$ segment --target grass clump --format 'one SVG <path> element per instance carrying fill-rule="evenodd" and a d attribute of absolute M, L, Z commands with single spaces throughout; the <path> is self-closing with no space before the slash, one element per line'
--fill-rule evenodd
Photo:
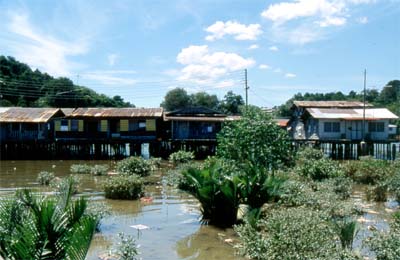
<path fill-rule="evenodd" d="M 142 195 L 143 191 L 143 183 L 140 177 L 136 175 L 121 175 L 119 176 L 114 176 L 107 179 L 103 185 L 104 190 L 106 198 L 112 199 L 116 199 L 131 200 L 138 199 Z"/>
<path fill-rule="evenodd" d="M 132 156 L 117 162 L 116 169 L 116 171 L 122 174 L 127 175 L 138 175 L 143 177 L 149 175 L 151 170 L 151 166 L 148 161 L 147 161 L 141 157 L 138 157 Z"/>
<path fill-rule="evenodd" d="M 45 171 L 43 171 L 38 174 L 37 181 L 40 185 L 44 185 L 48 186 L 55 177 L 54 173 Z"/>
<path fill-rule="evenodd" d="M 94 165 L 94 166 L 90 168 L 90 172 L 92 175 L 99 176 L 107 175 L 107 174 L 109 167 L 106 165 Z"/>
<path fill-rule="evenodd" d="M 91 172 L 92 167 L 90 165 L 86 164 L 72 164 L 70 168 L 70 170 L 72 173 L 79 174 L 90 174 Z"/>
<path fill-rule="evenodd" d="M 170 162 L 176 165 L 179 164 L 183 163 L 187 163 L 190 161 L 192 161 L 195 157 L 193 152 L 189 152 L 181 150 L 170 154 L 169 159 Z"/>

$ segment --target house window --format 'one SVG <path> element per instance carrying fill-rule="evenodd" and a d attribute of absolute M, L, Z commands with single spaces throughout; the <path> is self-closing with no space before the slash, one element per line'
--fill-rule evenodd
<path fill-rule="evenodd" d="M 78 131 L 79 129 L 79 120 L 71 120 L 71 131 Z"/>
<path fill-rule="evenodd" d="M 68 120 L 61 120 L 60 132 L 61 131 L 68 131 Z"/>
<path fill-rule="evenodd" d="M 324 125 L 324 132 L 329 132 L 329 133 L 333 132 L 336 133 L 340 132 L 340 122 L 325 122 Z"/>
<path fill-rule="evenodd" d="M 130 120 L 129 123 L 129 131 L 142 131 L 146 130 L 146 121 L 144 120 Z"/>
<path fill-rule="evenodd" d="M 368 128 L 369 130 L 369 132 L 384 132 L 384 122 L 369 122 Z"/>

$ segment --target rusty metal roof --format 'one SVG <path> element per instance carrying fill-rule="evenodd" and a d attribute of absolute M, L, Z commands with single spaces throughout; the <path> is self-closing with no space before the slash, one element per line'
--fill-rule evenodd
<path fill-rule="evenodd" d="M 76 108 L 69 117 L 100 117 L 104 118 L 111 117 L 115 117 L 119 118 L 124 117 L 162 117 L 163 113 L 163 108 Z"/>
<path fill-rule="evenodd" d="M 51 118 L 57 114 L 64 116 L 63 112 L 58 108 L 40 108 L 18 107 L 13 107 L 0 114 L 0 123 L 10 123 L 14 122 L 19 123 L 23 122 L 28 123 L 44 123 L 48 122 Z"/>
<path fill-rule="evenodd" d="M 283 118 L 278 118 L 273 120 L 277 123 L 278 126 L 282 127 L 286 127 L 288 125 L 289 119 Z"/>
<path fill-rule="evenodd" d="M 76 108 L 60 108 L 61 110 L 65 115 L 66 116 L 70 116 L 75 109 Z"/>
<path fill-rule="evenodd" d="M 167 121 L 192 121 L 211 122 L 218 122 L 231 121 L 238 120 L 242 117 L 238 116 L 222 116 L 216 117 L 198 116 L 164 116 L 164 120 Z"/>
<path fill-rule="evenodd" d="M 342 109 L 312 108 L 307 108 L 306 111 L 308 111 L 313 118 L 324 119 L 333 119 L 354 120 L 363 120 L 363 109 L 355 108 Z M 371 120 L 392 119 L 396 119 L 400 118 L 385 108 L 366 108 L 365 111 L 365 116 L 366 120 Z"/>
<path fill-rule="evenodd" d="M 293 104 L 299 107 L 304 107 L 331 108 L 336 108 L 334 107 L 341 108 L 355 108 L 364 107 L 363 102 L 357 101 L 294 101 Z M 372 105 L 368 103 L 366 103 L 367 108 L 368 107 L 372 107 Z"/>

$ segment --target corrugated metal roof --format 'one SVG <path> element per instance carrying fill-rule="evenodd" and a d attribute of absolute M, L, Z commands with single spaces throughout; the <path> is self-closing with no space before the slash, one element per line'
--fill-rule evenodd
<path fill-rule="evenodd" d="M 0 113 L 4 113 L 5 112 L 9 109 L 11 108 L 9 107 L 0 107 Z"/>
<path fill-rule="evenodd" d="M 286 127 L 289 121 L 289 119 L 277 118 L 279 119 L 274 119 L 275 122 L 281 127 Z"/>
<path fill-rule="evenodd" d="M 220 117 L 222 116 L 217 117 L 197 116 L 164 116 L 164 120 L 167 121 L 193 121 L 212 122 L 220 122 L 229 121 L 238 120 L 242 117 L 238 116 L 226 116 Z"/>
<path fill-rule="evenodd" d="M 343 109 L 311 108 L 307 108 L 307 110 L 313 118 L 324 119 L 332 119 L 355 120 L 363 120 L 363 109 L 353 109 L 355 108 Z M 369 108 L 365 110 L 365 116 L 366 120 L 394 119 L 398 119 L 398 116 L 397 116 L 385 108 Z"/>
<path fill-rule="evenodd" d="M 75 109 L 76 108 L 61 108 L 61 110 L 65 115 L 66 116 L 70 116 Z"/>
<path fill-rule="evenodd" d="M 163 113 L 163 108 L 76 108 L 69 117 L 105 117 L 103 118 L 110 117 L 119 117 L 117 118 L 126 117 L 162 117 Z"/>
<path fill-rule="evenodd" d="M 0 113 L 0 122 L 5 123 L 5 122 L 10 123 L 15 122 L 38 123 L 43 123 L 47 122 L 55 115 L 59 112 L 63 115 L 63 114 L 59 108 L 43 108 L 13 107 L 2 113 Z"/>
<path fill-rule="evenodd" d="M 352 108 L 363 107 L 363 102 L 357 101 L 294 101 L 293 104 L 299 107 L 314 107 L 321 108 L 325 107 L 326 108 L 335 108 L 333 107 L 342 108 Z M 366 104 L 367 107 L 372 107 L 372 105 L 367 103 Z"/>

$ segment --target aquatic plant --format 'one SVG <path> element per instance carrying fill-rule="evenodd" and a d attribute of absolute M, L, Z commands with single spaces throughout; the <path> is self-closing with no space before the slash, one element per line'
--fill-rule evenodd
<path fill-rule="evenodd" d="M 189 167 L 182 172 L 186 184 L 183 188 L 199 200 L 201 207 L 203 221 L 220 226 L 232 226 L 237 221 L 237 212 L 239 205 L 239 197 L 238 188 L 240 180 L 237 174 L 231 172 L 231 175 L 221 174 L 224 170 L 222 165 L 217 161 L 215 161 L 207 167 L 200 169 L 193 167 Z"/>
<path fill-rule="evenodd" d="M 189 151 L 180 150 L 169 155 L 169 161 L 175 165 L 183 163 L 186 163 L 194 159 L 195 157 L 193 152 Z"/>
<path fill-rule="evenodd" d="M 72 173 L 81 174 L 87 174 L 91 173 L 91 171 L 92 167 L 90 165 L 86 164 L 72 164 L 70 168 L 70 170 Z"/>
<path fill-rule="evenodd" d="M 345 175 L 338 163 L 332 160 L 327 158 L 321 159 L 313 159 L 307 160 L 297 167 L 297 173 L 301 176 L 308 178 L 312 180 L 320 181 L 325 179 L 339 177 Z"/>
<path fill-rule="evenodd" d="M 141 157 L 138 157 L 132 156 L 127 158 L 126 158 L 118 162 L 117 161 L 116 170 L 117 172 L 126 175 L 131 175 L 133 174 L 141 176 L 148 176 L 150 173 L 151 167 L 148 161 L 147 161 Z"/>
<path fill-rule="evenodd" d="M 139 254 L 136 244 L 136 242 L 133 237 L 129 235 L 125 235 L 124 233 L 118 233 L 119 241 L 117 245 L 115 250 L 115 254 L 118 258 L 120 260 L 135 260 L 140 258 L 135 257 Z"/>
<path fill-rule="evenodd" d="M 245 255 L 253 259 L 353 259 L 358 259 L 355 255 L 348 251 L 343 249 L 337 245 L 336 234 L 331 224 L 326 221 L 326 216 L 324 212 L 307 209 L 309 208 L 299 207 L 297 208 L 282 208 L 271 210 L 265 218 L 259 220 L 258 224 L 255 228 L 248 224 L 235 226 L 235 230 L 238 234 L 241 240 L 238 246 L 240 252 Z"/>
<path fill-rule="evenodd" d="M 72 194 L 77 194 L 80 183 L 80 178 L 76 176 L 72 175 L 69 175 L 69 176 L 62 178 L 55 178 L 51 181 L 50 186 L 54 188 L 59 192 L 61 192 L 71 185 L 71 190 Z"/>
<path fill-rule="evenodd" d="M 324 158 L 324 155 L 322 151 L 321 150 L 310 147 L 302 147 L 302 148 L 298 150 L 296 155 L 297 159 L 297 163 L 301 164 L 309 160 L 319 160 Z"/>
<path fill-rule="evenodd" d="M 371 201 L 380 202 L 384 202 L 387 200 L 387 196 L 388 186 L 386 182 L 380 182 L 375 185 L 367 187 L 366 194 L 366 196 L 367 200 Z"/>
<path fill-rule="evenodd" d="M 101 176 L 103 175 L 107 175 L 107 172 L 109 168 L 107 165 L 95 165 L 90 168 L 90 172 L 92 175 Z"/>
<path fill-rule="evenodd" d="M 43 171 L 38 174 L 37 180 L 40 185 L 50 185 L 51 181 L 55 178 L 55 176 L 53 172 L 52 172 Z"/>
<path fill-rule="evenodd" d="M 118 176 L 113 176 L 109 178 L 104 182 L 103 186 L 106 198 L 113 199 L 124 199 L 131 200 L 138 199 L 142 195 L 143 191 L 143 182 L 139 176 L 135 175 L 129 175 L 127 176 L 123 175 Z"/>
<path fill-rule="evenodd" d="M 0 221 L 2 224 L 0 228 L 0 256 L 6 259 L 84 259 L 89 248 L 98 219 L 92 215 L 86 214 L 87 207 L 87 203 L 86 199 L 82 197 L 75 200 L 72 199 L 73 184 L 68 181 L 68 185 L 55 197 L 36 195 L 27 190 L 18 191 L 14 197 L 0 201 Z"/>
<path fill-rule="evenodd" d="M 159 169 L 161 167 L 162 159 L 163 158 L 154 157 L 150 157 L 152 158 L 148 159 L 148 162 L 152 171 Z"/>
<path fill-rule="evenodd" d="M 358 232 L 357 223 L 357 221 L 351 217 L 345 216 L 347 217 L 333 219 L 332 224 L 333 222 L 334 229 L 340 240 L 343 249 L 347 249 L 352 250 L 353 248 L 353 243 L 356 236 Z"/>

